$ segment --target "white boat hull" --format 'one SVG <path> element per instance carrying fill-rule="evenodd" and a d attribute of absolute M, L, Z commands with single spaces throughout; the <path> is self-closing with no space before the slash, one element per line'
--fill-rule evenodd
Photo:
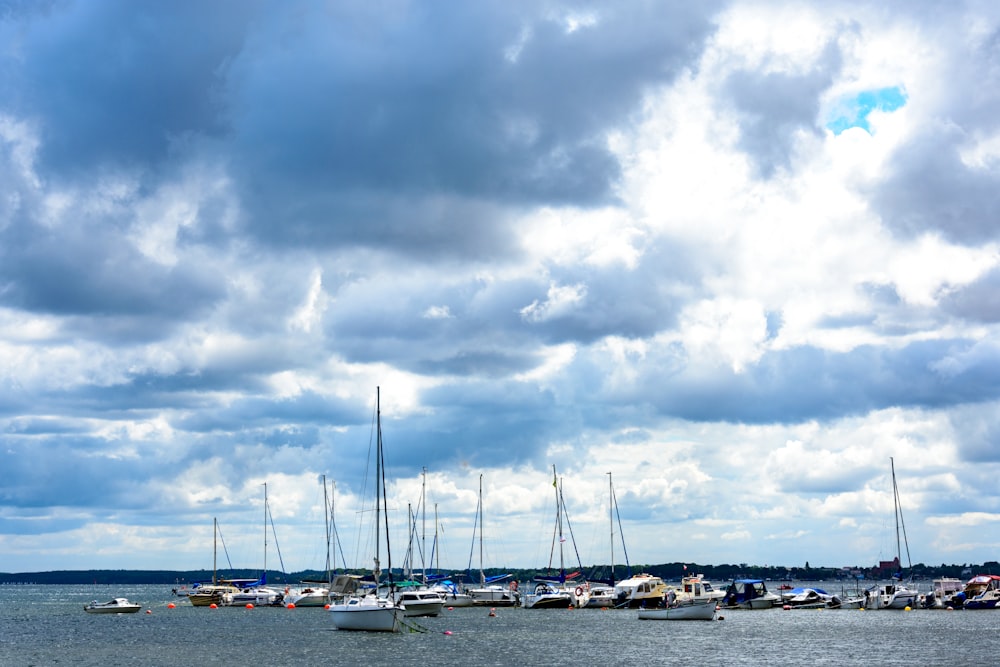
<path fill-rule="evenodd" d="M 695 601 L 682 603 L 676 606 L 656 609 L 641 609 L 638 613 L 639 620 L 713 620 L 716 612 L 716 603 L 713 599 L 704 601 Z"/>
<path fill-rule="evenodd" d="M 339 630 L 348 630 L 382 632 L 400 632 L 400 618 L 403 614 L 403 610 L 385 599 L 357 598 L 350 598 L 344 604 L 332 605 L 329 609 L 334 626 Z"/>
<path fill-rule="evenodd" d="M 130 603 L 127 599 L 121 598 L 116 599 L 103 603 L 99 603 L 95 600 L 89 604 L 84 606 L 84 610 L 88 613 L 95 614 L 110 614 L 133 613 L 140 611 L 141 605 L 134 603 Z"/>

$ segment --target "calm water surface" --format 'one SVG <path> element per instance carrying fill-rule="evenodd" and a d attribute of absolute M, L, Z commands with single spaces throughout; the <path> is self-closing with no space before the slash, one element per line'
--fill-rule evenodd
<path fill-rule="evenodd" d="M 735 665 L 832 665 L 855 664 L 898 665 L 991 665 L 1000 663 L 1000 611 L 909 611 L 809 610 L 723 611 L 724 620 L 712 622 L 673 622 L 637 621 L 636 611 L 498 609 L 494 618 L 483 608 L 454 609 L 437 618 L 415 619 L 428 632 L 388 635 L 335 631 L 325 609 L 243 608 L 197 609 L 184 602 L 169 610 L 166 604 L 181 601 L 171 595 L 169 586 L 25 586 L 0 586 L 0 665 L 151 665 L 421 665 L 593 665 L 680 664 Z M 102 601 L 121 596 L 144 605 L 142 613 L 124 615 L 93 615 L 84 613 L 83 604 L 95 599 Z"/>

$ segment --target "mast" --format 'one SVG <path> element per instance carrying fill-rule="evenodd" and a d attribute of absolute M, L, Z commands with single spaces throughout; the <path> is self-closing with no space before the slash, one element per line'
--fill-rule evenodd
<path fill-rule="evenodd" d="M 615 583 L 614 560 L 614 495 L 612 477 L 612 473 L 608 471 L 609 481 L 609 513 L 610 535 L 611 557 L 611 568 L 610 585 L 613 587 Z"/>
<path fill-rule="evenodd" d="M 378 528 L 378 522 L 379 518 L 384 518 L 385 538 L 387 554 L 388 576 L 390 591 L 390 596 L 394 591 L 394 585 L 392 574 L 391 549 L 389 535 L 387 493 L 385 481 L 385 472 L 383 448 L 380 415 L 380 399 L 379 390 L 377 387 L 377 478 L 376 483 L 381 485 L 382 503 L 382 509 L 385 515 L 377 518 L 376 528 Z"/>
<path fill-rule="evenodd" d="M 479 480 L 479 540 L 480 582 L 482 586 L 485 586 L 485 577 L 483 569 L 483 528 L 482 524 L 483 518 L 483 508 L 482 481 L 483 475 L 480 473 Z"/>
<path fill-rule="evenodd" d="M 213 579 L 212 581 L 213 585 L 217 585 L 217 536 L 218 532 L 217 527 L 217 518 L 213 518 Z"/>
<path fill-rule="evenodd" d="M 437 574 L 440 574 L 440 557 L 438 541 L 438 504 L 435 502 L 434 515 L 434 552 L 436 563 L 436 568 Z"/>
<path fill-rule="evenodd" d="M 267 539 L 268 515 L 267 482 L 263 483 L 264 489 L 264 522 L 263 526 L 264 534 L 264 548 L 263 571 L 264 578 L 266 577 L 267 565 Z"/>
<path fill-rule="evenodd" d="M 380 390 L 377 386 L 376 407 L 376 489 L 375 496 L 376 502 L 375 513 L 376 517 L 375 538 L 375 550 L 373 576 L 375 581 L 375 586 L 376 596 L 379 587 L 380 565 L 379 561 L 380 549 L 380 524 L 381 502 L 380 496 L 381 480 L 381 438 L 380 415 Z"/>
<path fill-rule="evenodd" d="M 557 482 L 556 468 L 553 463 L 553 472 L 554 480 L 553 485 L 555 488 L 556 501 L 557 523 L 556 521 L 559 542 L 560 564 L 560 583 L 564 583 L 565 577 L 564 554 L 564 544 L 565 540 L 563 536 L 562 516 L 561 495 L 561 491 Z"/>
<path fill-rule="evenodd" d="M 324 513 L 326 537 L 326 560 L 327 580 L 328 586 L 332 584 L 332 574 L 330 556 L 330 514 L 329 510 L 330 506 L 327 491 L 327 486 L 326 475 L 322 474 L 322 480 L 324 495 Z"/>
<path fill-rule="evenodd" d="M 423 583 L 427 584 L 426 565 L 425 557 L 426 551 L 426 476 L 427 470 L 425 466 L 422 469 L 422 476 L 421 509 L 422 513 L 421 560 Z"/>
<path fill-rule="evenodd" d="M 899 494 L 894 469 L 894 458 L 890 457 L 891 472 L 892 480 L 896 529 L 897 553 L 897 559 L 899 562 L 899 577 L 902 581 L 902 562 L 901 557 L 902 553 L 900 543 L 900 529 L 902 528 L 903 543 L 906 548 L 908 563 L 908 568 L 912 569 L 912 564 L 909 553 L 908 542 L 906 538 L 905 525 L 899 499 Z"/>

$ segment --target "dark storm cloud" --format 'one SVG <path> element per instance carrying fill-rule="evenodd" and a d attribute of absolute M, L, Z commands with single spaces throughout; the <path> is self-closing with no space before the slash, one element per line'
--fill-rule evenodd
<path fill-rule="evenodd" d="M 319 242 L 362 237 L 369 243 L 403 245 L 413 228 L 435 239 L 435 227 L 422 226 L 422 211 L 395 212 L 393 201 L 437 194 L 511 204 L 550 203 L 597 204 L 610 201 L 621 170 L 606 144 L 606 135 L 638 110 L 643 93 L 670 80 L 687 65 L 710 30 L 707 6 L 627 3 L 613 7 L 595 5 L 596 23 L 571 32 L 547 10 L 533 4 L 408 5 L 397 22 L 363 14 L 282 16 L 274 30 L 295 35 L 295 51 L 282 39 L 256 51 L 254 38 L 231 68 L 228 85 L 233 111 L 234 146 L 256 232 L 268 238 L 289 242 L 309 236 Z M 469 228 L 490 236 L 489 221 L 465 218 L 458 211 L 441 219 L 437 229 L 463 238 Z"/>
<path fill-rule="evenodd" d="M 105 2 L 51 2 L 50 10 L 1 27 L 17 57 L 4 62 L 6 74 L 0 86 L 7 110 L 40 120 L 45 139 L 41 155 L 42 171 L 83 177 L 94 167 L 110 164 L 154 166 L 168 156 L 172 142 L 186 134 L 217 135 L 223 131 L 219 91 L 225 63 L 239 51 L 255 3 L 227 1 L 207 3 L 161 0 L 138 3 L 113 0 Z"/>

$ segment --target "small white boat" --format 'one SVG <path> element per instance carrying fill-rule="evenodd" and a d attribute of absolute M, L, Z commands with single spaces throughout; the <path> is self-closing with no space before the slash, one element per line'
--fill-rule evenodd
<path fill-rule="evenodd" d="M 681 590 L 676 593 L 679 600 L 712 600 L 718 602 L 726 595 L 724 590 L 716 589 L 710 582 L 705 580 L 702 574 L 684 576 L 681 581 L 682 585 Z"/>
<path fill-rule="evenodd" d="M 604 584 L 590 585 L 590 594 L 586 606 L 588 608 L 611 608 L 615 606 L 616 602 L 615 587 Z"/>
<path fill-rule="evenodd" d="M 671 606 L 649 609 L 640 609 L 637 616 L 641 620 L 714 620 L 716 611 L 716 599 L 704 599 L 702 600 L 684 600 Z"/>
<path fill-rule="evenodd" d="M 865 609 L 899 609 L 914 608 L 919 594 L 917 590 L 910 588 L 902 583 L 892 583 L 875 586 L 865 591 Z"/>
<path fill-rule="evenodd" d="M 439 616 L 445 604 L 445 600 L 437 592 L 427 589 L 409 590 L 397 593 L 395 602 L 404 608 L 404 615 L 408 617 L 429 616 Z"/>
<path fill-rule="evenodd" d="M 533 592 L 523 596 L 522 604 L 525 609 L 550 609 L 554 608 L 563 609 L 567 609 L 572 606 L 572 596 L 569 590 L 554 585 L 546 582 L 540 582 L 536 586 Z"/>
<path fill-rule="evenodd" d="M 101 603 L 95 600 L 83 607 L 87 613 L 102 614 L 135 613 L 141 610 L 141 605 L 129 602 L 126 598 L 115 598 L 109 601 Z"/>
<path fill-rule="evenodd" d="M 291 605 L 297 607 L 322 607 L 329 603 L 329 599 L 330 589 L 322 585 L 306 585 L 296 589 L 287 588 L 282 598 L 281 603 L 285 606 Z"/>

